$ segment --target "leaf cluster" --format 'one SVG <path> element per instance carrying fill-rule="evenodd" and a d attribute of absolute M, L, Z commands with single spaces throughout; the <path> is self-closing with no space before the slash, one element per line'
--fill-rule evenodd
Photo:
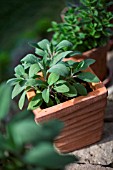
<path fill-rule="evenodd" d="M 0 113 L 0 169 L 3 170 L 37 170 L 60 169 L 64 169 L 65 165 L 75 162 L 78 160 L 75 156 L 71 155 L 64 155 L 57 151 L 53 143 L 54 139 L 58 136 L 60 132 L 63 127 L 63 123 L 57 120 L 52 120 L 48 122 L 46 122 L 42 124 L 36 124 L 28 111 L 24 111 L 19 113 L 16 113 L 7 123 L 6 120 L 7 116 L 5 110 L 9 111 L 9 102 L 4 103 L 6 104 L 1 105 L 2 107 Z M 9 85 L 2 84 L 1 86 L 0 84 L 0 95 L 4 98 L 3 102 L 12 100 L 10 98 L 10 94 L 5 92 L 3 97 L 2 93 L 3 93 L 2 89 Z M 11 88 L 9 87 L 9 91 L 11 91 Z"/>
<path fill-rule="evenodd" d="M 65 39 L 70 41 L 75 45 L 71 48 L 74 50 L 77 50 L 83 52 L 88 50 L 106 45 L 106 44 L 108 41 L 110 36 L 113 35 L 113 30 L 112 32 L 111 27 L 113 27 L 113 24 L 109 22 L 113 19 L 113 16 L 111 12 L 107 12 L 109 11 L 107 9 L 110 4 L 108 3 L 104 0 L 80 0 L 81 4 L 80 2 L 79 7 L 69 7 L 64 15 L 64 22 L 59 23 L 55 22 L 52 22 L 52 28 L 51 28 L 47 31 L 53 31 L 53 33 L 54 33 L 52 38 L 54 43 L 57 43 Z"/>
<path fill-rule="evenodd" d="M 15 68 L 15 78 L 11 79 L 7 82 L 14 86 L 12 93 L 12 98 L 13 98 L 19 94 L 22 93 L 19 101 L 19 108 L 22 109 L 25 100 L 26 92 L 30 90 L 34 90 L 36 94 L 35 97 L 33 97 L 29 103 L 28 108 L 29 109 L 33 110 L 40 106 L 43 108 L 49 107 L 58 104 L 76 96 L 81 95 L 87 95 L 87 90 L 84 86 L 80 81 L 85 82 L 98 82 L 99 80 L 95 75 L 89 72 L 82 72 L 89 67 L 89 65 L 94 63 L 96 61 L 92 59 L 87 59 L 79 62 L 69 61 L 64 61 L 64 58 L 69 57 L 69 55 L 72 55 L 73 51 L 68 51 L 64 49 L 72 45 L 69 41 L 65 40 L 61 41 L 58 45 L 54 45 L 51 43 L 46 39 L 44 39 L 36 44 L 32 44 L 33 47 L 35 47 L 35 51 L 36 55 L 29 54 L 22 59 L 20 64 Z M 42 57 L 42 58 L 35 56 L 37 55 Z M 75 54 L 79 54 L 81 53 L 77 53 Z"/>

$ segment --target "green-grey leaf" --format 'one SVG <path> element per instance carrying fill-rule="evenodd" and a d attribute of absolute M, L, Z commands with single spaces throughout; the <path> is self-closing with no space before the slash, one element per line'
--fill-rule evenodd
<path fill-rule="evenodd" d="M 87 91 L 85 87 L 81 84 L 79 83 L 75 83 L 74 85 L 78 93 L 79 94 L 84 96 L 87 95 Z"/>
<path fill-rule="evenodd" d="M 28 79 L 25 85 L 28 86 L 41 86 L 46 87 L 47 85 L 45 84 L 47 83 L 41 80 L 38 80 L 34 79 L 30 78 L 32 79 Z"/>
<path fill-rule="evenodd" d="M 69 74 L 69 69 L 63 64 L 59 64 L 61 63 L 57 64 L 51 67 L 48 71 L 49 72 L 51 72 L 65 77 Z"/>
<path fill-rule="evenodd" d="M 97 76 L 89 72 L 83 72 L 79 74 L 78 73 L 77 77 L 82 80 L 88 82 L 92 82 L 96 83 L 100 81 Z"/>
<path fill-rule="evenodd" d="M 86 65 L 87 63 L 87 67 L 96 62 L 95 61 L 94 59 L 87 59 L 85 60 L 84 61 Z"/>
<path fill-rule="evenodd" d="M 67 85 L 63 84 L 63 85 L 56 86 L 55 85 L 54 90 L 60 93 L 65 93 L 69 91 L 69 87 Z"/>
<path fill-rule="evenodd" d="M 66 95 L 68 97 L 73 97 L 77 96 L 77 91 L 75 87 L 71 85 L 69 85 L 69 92 L 68 92 L 63 95 Z"/>
<path fill-rule="evenodd" d="M 35 75 L 40 71 L 40 67 L 39 67 L 38 63 L 31 65 L 30 69 L 29 70 L 29 77 L 33 77 Z"/>
<path fill-rule="evenodd" d="M 46 39 L 43 40 L 39 42 L 38 41 L 38 45 L 41 49 L 46 50 L 47 50 L 47 45 L 51 46 L 50 45 L 50 44 L 48 40 Z"/>
<path fill-rule="evenodd" d="M 66 51 L 64 52 L 63 52 L 59 54 L 58 54 L 55 56 L 54 57 L 51 62 L 50 65 L 51 66 L 55 65 L 56 64 L 64 58 L 73 51 Z"/>
<path fill-rule="evenodd" d="M 38 62 L 40 59 L 36 57 L 36 56 L 32 54 L 29 54 L 25 56 L 21 61 L 23 64 L 24 62 L 27 63 L 34 64 Z"/>
<path fill-rule="evenodd" d="M 93 59 L 86 59 L 85 61 L 84 59 L 84 64 L 82 66 L 80 70 L 82 71 L 83 70 L 87 69 L 91 64 L 95 63 L 95 60 Z"/>
<path fill-rule="evenodd" d="M 82 70 L 83 70 L 84 63 L 84 59 L 83 61 L 81 61 L 77 63 L 73 64 L 75 65 L 74 71 L 72 72 L 76 73 Z"/>
<path fill-rule="evenodd" d="M 37 95 L 33 97 L 29 103 L 28 108 L 28 110 L 33 110 L 39 107 L 40 107 L 40 106 L 42 103 L 42 94 L 41 93 L 37 93 L 39 94 L 35 94 Z"/>
<path fill-rule="evenodd" d="M 75 56 L 82 55 L 82 53 L 78 51 L 73 51 L 75 52 L 71 52 L 69 55 L 69 57 L 74 57 Z"/>
<path fill-rule="evenodd" d="M 57 80 L 58 82 L 59 76 L 60 75 L 53 73 L 51 73 L 48 78 L 48 82 L 49 86 L 53 85 Z"/>
<path fill-rule="evenodd" d="M 57 50 L 62 49 L 62 48 L 72 46 L 72 43 L 67 40 L 64 40 L 60 42 L 56 47 Z"/>
<path fill-rule="evenodd" d="M 15 67 L 15 73 L 20 76 L 25 74 L 25 71 L 22 65 L 17 65 L 19 66 Z"/>
<path fill-rule="evenodd" d="M 8 84 L 12 86 L 21 81 L 25 79 L 21 78 L 11 78 L 13 79 L 10 79 L 7 81 L 7 85 Z"/>
<path fill-rule="evenodd" d="M 47 104 L 49 101 L 49 89 L 44 89 L 42 92 L 42 97 Z"/>
<path fill-rule="evenodd" d="M 21 111 L 24 105 L 25 100 L 26 92 L 24 91 L 21 96 L 19 100 L 19 107 Z"/>
<path fill-rule="evenodd" d="M 75 68 L 73 72 L 76 73 L 80 71 L 82 71 L 86 69 L 92 64 L 96 61 L 93 59 L 85 59 L 87 60 L 83 60 L 79 62 L 77 62 L 72 66 L 75 66 Z"/>
<path fill-rule="evenodd" d="M 65 84 L 67 82 L 64 80 L 60 80 L 55 83 L 56 85 L 61 84 Z"/>
<path fill-rule="evenodd" d="M 36 48 L 35 51 L 36 54 L 40 56 L 44 56 L 45 54 L 46 53 L 42 50 L 38 48 Z"/>
<path fill-rule="evenodd" d="M 19 94 L 25 89 L 25 86 L 20 86 L 20 84 L 19 83 L 15 85 L 13 90 L 12 93 L 12 99 Z"/>
<path fill-rule="evenodd" d="M 0 107 L 0 119 L 6 118 L 4 117 L 8 114 L 10 106 L 11 98 L 11 87 L 8 85 L 4 83 L 3 82 L 0 86 L 0 94 L 1 98 Z"/>

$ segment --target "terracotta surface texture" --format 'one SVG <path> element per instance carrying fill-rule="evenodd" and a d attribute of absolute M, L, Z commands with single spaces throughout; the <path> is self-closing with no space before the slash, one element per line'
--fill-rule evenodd
<path fill-rule="evenodd" d="M 83 53 L 80 57 L 80 55 L 78 56 L 73 56 L 71 59 L 75 61 L 76 61 L 76 58 L 81 59 L 86 59 L 88 58 L 95 59 L 95 63 L 91 65 L 91 67 L 94 72 L 99 78 L 101 81 L 105 81 L 106 84 L 106 80 L 108 75 L 107 60 L 106 62 L 107 58 L 107 53 L 109 46 L 109 44 L 103 47 L 95 48 L 91 50 L 84 52 Z"/>
<path fill-rule="evenodd" d="M 106 104 L 107 98 L 107 91 L 103 84 L 104 83 L 98 82 L 100 83 L 93 83 L 91 84 L 93 91 L 91 92 L 86 96 L 81 96 L 77 97 L 65 102 L 46 109 L 41 109 L 39 108 L 33 111 L 35 115 L 35 121 L 39 123 L 45 121 L 52 119 L 58 119 L 64 122 L 65 126 L 60 136 L 56 139 L 55 143 L 59 150 L 64 153 L 65 152 L 69 152 L 78 149 L 96 142 L 100 140 L 103 130 L 103 126 L 104 112 Z M 29 101 L 34 95 L 35 97 L 35 91 L 31 91 L 27 93 L 27 94 Z M 89 68 L 87 71 L 91 71 Z"/>

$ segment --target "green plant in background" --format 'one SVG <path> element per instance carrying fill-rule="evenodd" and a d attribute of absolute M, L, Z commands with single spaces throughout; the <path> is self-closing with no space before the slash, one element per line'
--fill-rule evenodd
<path fill-rule="evenodd" d="M 65 50 L 65 49 L 70 47 L 73 44 L 66 40 L 61 41 L 58 45 L 54 45 L 51 43 L 46 39 L 44 39 L 36 44 L 32 44 L 33 47 L 35 47 L 35 53 L 40 56 L 42 57 L 38 57 L 32 54 L 29 54 L 22 59 L 20 64 L 15 68 L 15 78 L 8 80 L 9 84 L 14 86 L 12 93 L 12 98 L 13 98 L 19 94 L 22 93 L 22 94 L 19 101 L 19 108 L 22 109 L 24 104 L 25 98 L 27 91 L 32 90 L 34 90 L 36 94 L 35 97 L 33 97 L 29 103 L 28 108 L 33 110 L 40 106 L 43 108 L 49 107 L 60 103 L 80 95 L 87 95 L 88 91 L 86 87 L 88 86 L 88 82 L 98 82 L 99 80 L 95 75 L 89 72 L 82 72 L 88 67 L 96 61 L 92 59 L 87 59 L 79 62 L 69 61 L 65 61 L 64 63 L 64 58 L 69 57 L 69 55 L 77 54 L 77 55 L 81 53 L 77 52 L 69 51 Z"/>
<path fill-rule="evenodd" d="M 8 113 L 10 104 L 11 96 L 11 87 L 5 84 L 1 84 L 0 87 L 0 96 L 3 96 L 3 100 L 1 100 L 0 106 L 0 161 L 0 169 L 3 170 L 36 170 L 59 169 L 63 169 L 67 164 L 75 162 L 79 159 L 72 155 L 64 155 L 59 153 L 56 149 L 53 143 L 53 142 L 56 137 L 60 132 L 63 126 L 63 123 L 57 120 L 52 120 L 39 125 L 35 125 L 32 115 L 28 113 L 30 112 L 24 111 L 22 112 L 17 114 L 11 118 L 11 117 L 7 119 L 7 117 L 6 113 Z"/>
<path fill-rule="evenodd" d="M 67 8 L 67 12 L 64 15 L 64 22 L 60 23 L 54 22 L 52 22 L 52 28 L 51 28 L 47 31 L 53 31 L 54 33 L 52 38 L 54 43 L 58 43 L 63 40 L 66 39 L 72 42 L 74 46 L 71 48 L 74 50 L 79 50 L 83 52 L 97 47 L 103 46 L 108 42 L 109 38 L 113 33 L 112 31 L 111 33 L 111 27 L 113 27 L 113 24 L 110 23 L 111 19 L 113 19 L 113 17 L 112 13 L 107 11 L 107 9 L 110 4 L 108 3 L 104 0 L 80 0 L 81 4 L 80 3 L 78 7 L 71 7 Z"/>
<path fill-rule="evenodd" d="M 11 74 L 11 69 L 9 69 L 10 61 L 10 56 L 8 52 L 4 51 L 1 50 L 0 53 L 0 82 L 1 82 L 8 79 L 10 74 Z"/>

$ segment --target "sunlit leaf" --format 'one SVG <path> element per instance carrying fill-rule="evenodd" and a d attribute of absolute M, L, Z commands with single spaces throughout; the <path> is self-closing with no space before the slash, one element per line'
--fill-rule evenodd
<path fill-rule="evenodd" d="M 22 92 L 25 88 L 25 86 L 20 86 L 19 82 L 18 84 L 15 85 L 12 92 L 12 99 Z"/>
<path fill-rule="evenodd" d="M 54 57 L 50 64 L 52 66 L 53 66 L 63 59 L 64 58 L 73 51 L 66 51 L 64 52 L 60 52 L 62 53 L 58 54 L 55 56 Z"/>
<path fill-rule="evenodd" d="M 19 107 L 21 111 L 24 105 L 25 100 L 26 92 L 24 91 L 21 96 L 19 100 Z"/>
<path fill-rule="evenodd" d="M 50 45 L 49 41 L 46 39 L 43 40 L 38 43 L 38 46 L 44 50 L 47 50 L 47 45 Z"/>
<path fill-rule="evenodd" d="M 25 71 L 22 65 L 17 65 L 19 66 L 15 67 L 15 73 L 19 75 L 20 76 L 25 74 Z"/>
<path fill-rule="evenodd" d="M 49 89 L 44 89 L 42 92 L 42 97 L 47 104 L 49 101 Z"/>
<path fill-rule="evenodd" d="M 69 87 L 67 85 L 63 84 L 62 85 L 56 86 L 55 85 L 54 90 L 60 93 L 65 93 L 69 91 Z"/>
<path fill-rule="evenodd" d="M 59 78 L 59 75 L 54 73 L 51 73 L 48 78 L 48 83 L 50 86 L 56 82 Z"/>
<path fill-rule="evenodd" d="M 62 49 L 62 48 L 72 46 L 72 43 L 67 40 L 64 40 L 60 42 L 56 47 L 57 50 Z"/>
<path fill-rule="evenodd" d="M 31 65 L 30 69 L 29 70 L 29 77 L 33 77 L 35 75 L 40 71 L 40 67 L 39 67 L 38 63 Z"/>
<path fill-rule="evenodd" d="M 63 64 L 57 64 L 53 66 L 47 71 L 49 72 L 57 74 L 65 77 L 66 76 L 69 74 L 69 69 Z"/>

